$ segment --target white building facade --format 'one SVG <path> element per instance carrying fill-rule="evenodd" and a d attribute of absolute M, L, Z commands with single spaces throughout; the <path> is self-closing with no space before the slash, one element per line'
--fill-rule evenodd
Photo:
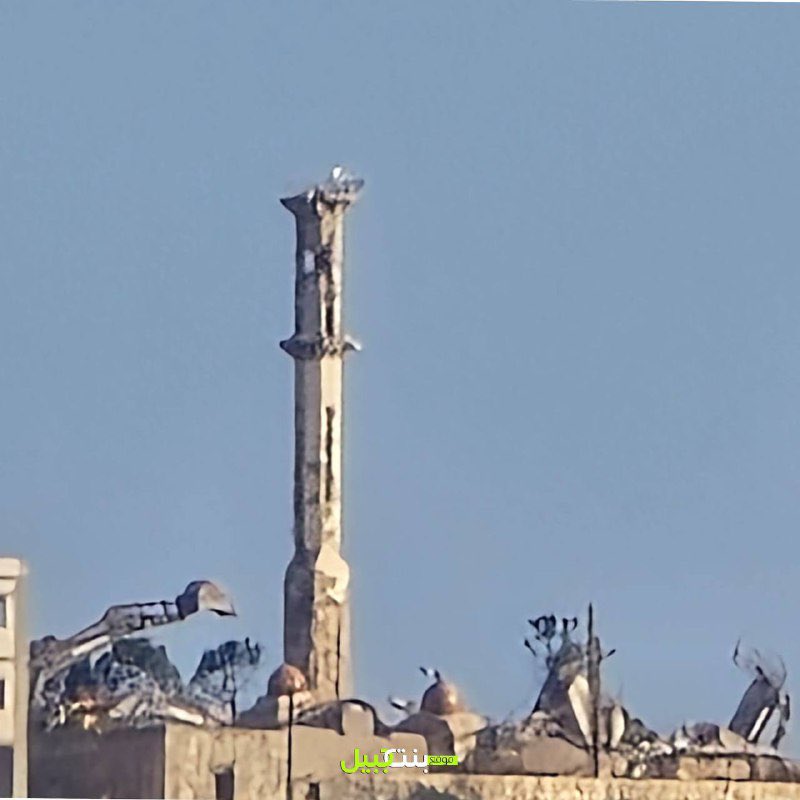
<path fill-rule="evenodd" d="M 26 588 L 27 568 L 21 560 L 13 558 L 0 558 L 0 797 L 27 797 L 27 732 L 28 686 L 28 643 L 26 631 Z"/>

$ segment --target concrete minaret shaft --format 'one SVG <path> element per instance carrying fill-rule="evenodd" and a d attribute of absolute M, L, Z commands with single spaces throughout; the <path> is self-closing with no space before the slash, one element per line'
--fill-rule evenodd
<path fill-rule="evenodd" d="M 297 232 L 295 298 L 295 333 L 280 345 L 295 361 L 295 436 L 294 525 L 295 553 L 285 575 L 284 661 L 301 669 L 308 679 L 311 691 L 320 702 L 348 695 L 351 691 L 350 623 L 348 593 L 349 569 L 341 556 L 342 524 L 341 506 L 343 354 L 357 347 L 343 334 L 341 309 L 345 211 L 355 200 L 364 181 L 351 179 L 337 166 L 328 181 L 307 192 L 281 201 L 295 216 Z"/>

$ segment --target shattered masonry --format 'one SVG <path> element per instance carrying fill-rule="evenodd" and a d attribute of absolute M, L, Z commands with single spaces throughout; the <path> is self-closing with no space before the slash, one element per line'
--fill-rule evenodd
<path fill-rule="evenodd" d="M 192 680 L 185 686 L 163 647 L 154 648 L 147 639 L 132 638 L 153 628 L 181 621 L 201 611 L 208 611 L 220 616 L 235 616 L 235 610 L 229 597 L 210 581 L 194 581 L 173 601 L 112 606 L 98 622 L 62 641 L 50 636 L 30 644 L 31 723 L 46 730 L 65 725 L 70 719 L 79 718 L 84 728 L 100 730 L 103 724 L 118 722 L 131 727 L 147 726 L 170 719 L 196 725 L 233 723 L 235 714 L 236 678 L 241 669 L 257 665 L 260 658 L 260 647 L 245 643 L 230 642 L 205 653 Z"/>

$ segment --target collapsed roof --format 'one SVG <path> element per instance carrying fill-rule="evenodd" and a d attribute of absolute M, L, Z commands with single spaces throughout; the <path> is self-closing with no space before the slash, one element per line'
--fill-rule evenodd
<path fill-rule="evenodd" d="M 525 645 L 546 668 L 546 677 L 532 712 L 521 726 L 506 726 L 498 729 L 499 738 L 522 740 L 531 735 L 558 737 L 587 750 L 598 747 L 606 753 L 627 753 L 634 778 L 648 774 L 648 762 L 685 754 L 708 756 L 728 754 L 774 754 L 785 734 L 791 700 L 784 690 L 787 672 L 781 658 L 770 660 L 757 650 L 745 648 L 738 642 L 734 654 L 734 663 L 750 675 L 751 680 L 727 728 L 713 723 L 686 724 L 668 738 L 661 737 L 629 713 L 622 704 L 597 690 L 594 696 L 590 688 L 590 636 L 585 644 L 576 638 L 577 619 L 564 618 L 558 624 L 555 614 L 528 620 L 535 632 L 534 641 L 526 638 Z M 769 722 L 774 724 L 774 732 L 768 746 L 763 743 Z M 597 642 L 597 666 L 614 651 L 603 654 Z"/>
<path fill-rule="evenodd" d="M 205 652 L 191 680 L 185 686 L 177 669 L 170 662 L 163 647 L 154 647 L 147 639 L 131 637 L 150 629 L 178 622 L 202 611 L 208 611 L 220 616 L 235 616 L 233 603 L 224 591 L 210 581 L 194 581 L 172 601 L 111 606 L 98 622 L 65 639 L 49 636 L 31 643 L 30 654 L 32 719 L 48 730 L 78 717 L 86 728 L 112 722 L 137 727 L 171 719 L 198 725 L 231 723 L 234 719 L 238 677 L 243 670 L 255 667 L 259 662 L 262 650 L 249 642 L 228 642 L 217 648 Z"/>
<path fill-rule="evenodd" d="M 191 679 L 185 684 L 163 646 L 155 646 L 141 634 L 153 628 L 178 622 L 204 610 L 225 617 L 236 614 L 231 599 L 218 587 L 209 581 L 194 581 L 173 601 L 113 606 L 95 624 L 64 640 L 49 636 L 31 644 L 31 720 L 46 729 L 76 723 L 99 732 L 112 726 L 143 727 L 170 720 L 201 726 L 231 725 L 246 719 L 238 714 L 237 697 L 243 684 L 261 663 L 261 648 L 249 641 L 231 641 L 205 651 Z M 660 737 L 616 700 L 600 691 L 599 667 L 614 651 L 602 652 L 598 638 L 580 633 L 577 617 L 558 619 L 552 614 L 528 620 L 535 633 L 524 644 L 546 671 L 543 685 L 529 716 L 523 722 L 489 726 L 475 739 L 480 728 L 471 729 L 467 738 L 479 749 L 498 751 L 529 746 L 531 742 L 558 739 L 581 751 L 623 754 L 627 760 L 626 774 L 633 778 L 657 774 L 662 760 L 687 754 L 711 755 L 774 752 L 783 737 L 789 717 L 789 698 L 785 691 L 786 669 L 781 659 L 771 661 L 756 650 L 736 645 L 733 662 L 752 678 L 727 728 L 710 722 L 683 726 L 670 737 Z M 375 719 L 375 730 L 397 730 L 438 716 L 445 723 L 459 716 L 479 717 L 465 713 L 457 689 L 435 670 L 420 668 L 434 680 L 418 705 L 391 701 L 410 716 L 393 728 Z M 314 704 L 309 694 L 308 703 L 296 704 L 296 724 L 327 726 L 333 711 Z M 304 686 L 287 679 L 295 668 L 285 664 L 271 677 L 267 700 Z M 771 722 L 774 728 L 768 752 L 761 743 Z M 251 726 L 260 726 L 255 714 Z"/>

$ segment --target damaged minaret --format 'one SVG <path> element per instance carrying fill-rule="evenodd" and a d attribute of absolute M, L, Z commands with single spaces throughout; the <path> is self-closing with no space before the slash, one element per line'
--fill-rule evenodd
<path fill-rule="evenodd" d="M 328 181 L 302 194 L 280 201 L 295 215 L 297 232 L 294 335 L 280 345 L 295 361 L 295 402 L 294 555 L 285 575 L 284 662 L 303 670 L 315 701 L 324 702 L 350 694 L 350 625 L 348 596 L 349 568 L 341 556 L 342 526 L 341 504 L 343 356 L 358 347 L 343 334 L 341 310 L 345 212 L 356 199 L 364 182 L 351 177 L 340 167 L 334 168 Z"/>

